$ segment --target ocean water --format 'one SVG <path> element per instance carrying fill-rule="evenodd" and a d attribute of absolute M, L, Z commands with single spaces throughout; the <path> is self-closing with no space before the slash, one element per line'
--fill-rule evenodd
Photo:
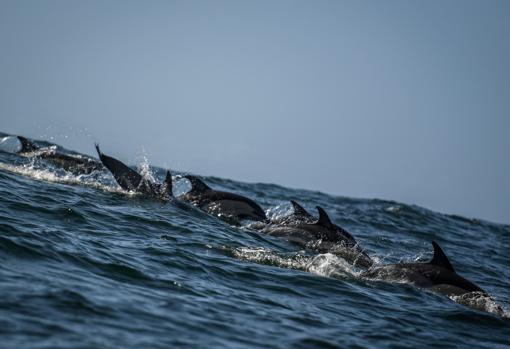
<path fill-rule="evenodd" d="M 243 194 L 259 202 L 271 217 L 291 213 L 290 199 L 297 200 L 313 213 L 317 204 L 324 207 L 336 224 L 348 229 L 380 264 L 430 259 L 432 252 L 432 239 L 440 243 L 458 273 L 485 289 L 493 298 L 477 301 L 447 298 L 407 284 L 362 279 L 359 271 L 332 254 L 313 254 L 276 238 L 266 236 L 245 226 L 235 227 L 178 200 L 164 202 L 122 192 L 108 172 L 97 172 L 87 175 L 75 176 L 51 165 L 6 153 L 0 153 L 0 348 L 420 348 L 510 348 L 510 226 L 434 212 L 420 207 L 390 201 L 349 198 L 267 184 L 251 184 L 213 177 L 204 178 L 213 187 Z M 162 179 L 164 170 L 144 165 L 147 174 Z M 177 181 L 174 193 L 179 194 L 188 190 L 185 181 Z"/>

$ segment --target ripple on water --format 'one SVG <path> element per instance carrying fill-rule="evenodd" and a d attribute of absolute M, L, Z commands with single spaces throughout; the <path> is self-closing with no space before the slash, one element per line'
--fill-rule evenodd
<path fill-rule="evenodd" d="M 506 292 L 510 281 L 509 226 L 441 214 L 418 207 L 390 201 L 347 198 L 265 184 L 250 184 L 216 178 L 205 178 L 215 187 L 242 193 L 261 203 L 270 217 L 281 217 L 292 212 L 288 200 L 297 200 L 310 210 L 316 205 L 324 206 L 334 221 L 348 230 L 368 249 L 378 265 L 403 261 L 427 260 L 431 256 L 430 240 L 438 240 L 459 272 L 492 293 L 490 297 L 472 294 L 450 299 L 405 284 L 366 280 L 360 277 L 361 270 L 353 267 L 340 257 L 332 254 L 314 254 L 272 237 L 263 235 L 247 226 L 234 227 L 184 203 L 152 201 L 132 193 L 123 193 L 106 171 L 78 177 L 38 162 L 33 162 L 0 153 L 0 341 L 2 347 L 129 348 L 147 347 L 268 348 L 346 348 L 447 347 L 505 348 L 509 346 L 509 297 Z M 165 171 L 145 166 L 146 174 L 161 179 Z"/>

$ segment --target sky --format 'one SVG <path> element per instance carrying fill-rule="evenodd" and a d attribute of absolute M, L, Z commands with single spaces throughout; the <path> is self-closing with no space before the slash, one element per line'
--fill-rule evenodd
<path fill-rule="evenodd" d="M 144 154 L 152 165 L 251 182 L 264 182 L 352 197 L 390 199 L 439 211 L 510 224 L 510 1 L 417 1 L 413 0 L 371 1 L 234 1 L 0 1 L 0 131 L 53 141 L 73 150 L 94 155 L 93 142 L 99 141 L 104 152 L 134 165 Z"/>

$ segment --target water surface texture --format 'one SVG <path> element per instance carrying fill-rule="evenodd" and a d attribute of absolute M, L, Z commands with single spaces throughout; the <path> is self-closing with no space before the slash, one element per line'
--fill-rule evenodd
<path fill-rule="evenodd" d="M 163 202 L 121 192 L 109 172 L 96 172 L 89 175 L 76 176 L 45 163 L 0 152 L 0 348 L 179 348 L 402 348 L 429 347 L 510 348 L 510 292 L 510 226 L 437 213 L 420 207 L 382 200 L 355 199 L 267 184 L 250 184 L 212 177 L 204 178 L 212 187 L 243 194 L 259 202 L 271 217 L 291 213 L 290 199 L 296 200 L 315 214 L 315 205 L 323 206 L 334 221 L 352 233 L 380 264 L 430 259 L 433 239 L 440 243 L 458 273 L 485 289 L 495 301 L 467 302 L 431 293 L 406 284 L 361 279 L 357 270 L 332 254 L 312 254 L 278 239 L 263 235 L 246 226 L 235 227 L 178 200 Z M 174 193 L 187 191 L 187 183 L 177 181 Z M 156 178 L 164 178 L 163 169 L 151 168 L 149 172 Z"/>

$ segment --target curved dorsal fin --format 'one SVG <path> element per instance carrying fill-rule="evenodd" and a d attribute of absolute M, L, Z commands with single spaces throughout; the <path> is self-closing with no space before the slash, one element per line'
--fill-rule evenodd
<path fill-rule="evenodd" d="M 124 190 L 135 190 L 139 186 L 142 179 L 142 176 L 132 169 L 120 161 L 112 157 L 106 155 L 102 153 L 97 143 L 94 143 L 99 157 L 103 165 L 110 171 L 117 182 Z"/>
<path fill-rule="evenodd" d="M 198 193 L 200 193 L 210 189 L 210 187 L 199 178 L 195 176 L 191 175 L 185 175 L 184 178 L 188 179 L 190 182 L 192 187 L 191 191 Z"/>
<path fill-rule="evenodd" d="M 20 151 L 21 152 L 30 152 L 39 149 L 37 146 L 26 138 L 22 136 L 17 136 L 17 137 L 20 141 L 22 147 Z"/>
<path fill-rule="evenodd" d="M 291 203 L 293 207 L 294 212 L 294 216 L 295 215 L 308 218 L 313 218 L 313 216 L 307 212 L 304 208 L 295 201 L 294 200 L 290 200 Z"/>
<path fill-rule="evenodd" d="M 166 186 L 166 188 L 165 188 L 168 195 L 171 196 L 173 195 L 172 188 L 173 190 L 172 176 L 170 171 L 168 170 L 167 169 L 166 174 L 165 180 L 164 182 Z"/>
<path fill-rule="evenodd" d="M 323 208 L 319 206 L 316 206 L 317 209 L 319 213 L 319 218 L 316 224 L 321 225 L 325 227 L 329 227 L 333 225 L 329 217 Z"/>
<path fill-rule="evenodd" d="M 99 157 L 101 158 L 102 154 L 103 155 L 99 147 L 99 144 L 98 143 L 94 143 L 95 147 Z"/>
<path fill-rule="evenodd" d="M 442 267 L 449 270 L 453 272 L 455 272 L 447 257 L 443 251 L 438 244 L 434 241 L 432 241 L 432 243 L 434 250 L 434 254 L 432 260 L 428 263 L 430 264 Z"/>

